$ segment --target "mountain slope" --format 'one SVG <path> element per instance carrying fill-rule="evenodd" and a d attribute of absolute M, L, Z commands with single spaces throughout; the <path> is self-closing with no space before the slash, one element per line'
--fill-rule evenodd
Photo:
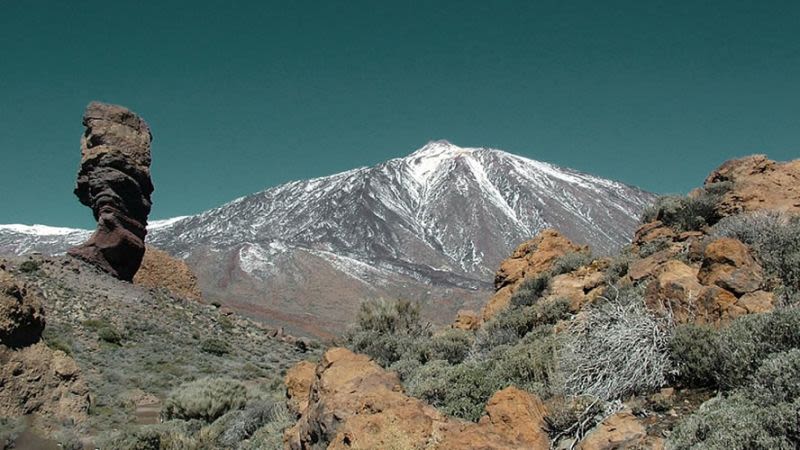
<path fill-rule="evenodd" d="M 245 197 L 199 215 L 152 227 L 147 241 L 186 259 L 196 272 L 207 298 L 214 298 L 260 318 L 314 335 L 338 331 L 351 317 L 363 296 L 402 296 L 423 302 L 431 318 L 450 317 L 460 307 L 478 305 L 489 288 L 497 265 L 519 243 L 546 227 L 557 228 L 576 242 L 590 244 L 596 253 L 609 253 L 628 241 L 644 206 L 653 201 L 653 195 L 627 185 L 487 148 L 461 148 L 444 141 L 434 141 L 406 157 L 317 179 L 292 182 Z"/>

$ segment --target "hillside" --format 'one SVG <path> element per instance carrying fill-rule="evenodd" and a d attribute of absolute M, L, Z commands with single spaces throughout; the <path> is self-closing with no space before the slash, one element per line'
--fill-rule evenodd
<path fill-rule="evenodd" d="M 280 380 L 289 366 L 314 354 L 311 341 L 296 339 L 220 308 L 175 296 L 164 288 L 147 288 L 118 280 L 72 257 L 40 257 L 0 259 L 0 274 L 6 274 L 43 308 L 46 323 L 41 342 L 18 349 L 6 349 L 0 344 L 0 356 L 4 367 L 16 367 L 13 372 L 1 371 L 2 383 L 6 388 L 0 395 L 0 417 L 12 417 L 0 421 L 0 448 L 16 439 L 21 449 L 27 441 L 37 443 L 35 448 L 53 448 L 57 442 L 68 448 L 125 448 L 123 442 L 142 430 L 140 425 L 157 423 L 170 396 L 194 380 L 222 379 L 236 390 L 241 389 L 242 406 L 247 412 L 262 411 L 257 428 L 285 419 L 282 407 L 283 391 Z M 212 442 L 233 426 L 239 426 L 244 418 L 229 416 L 205 437 L 207 446 L 223 449 L 227 445 Z M 257 448 L 280 448 L 280 431 L 263 431 Z M 197 425 L 172 419 L 166 426 L 180 430 Z M 192 394 L 202 403 L 203 389 Z M 244 433 L 248 437 L 256 433 L 254 429 Z M 50 440 L 41 440 L 42 433 Z"/>

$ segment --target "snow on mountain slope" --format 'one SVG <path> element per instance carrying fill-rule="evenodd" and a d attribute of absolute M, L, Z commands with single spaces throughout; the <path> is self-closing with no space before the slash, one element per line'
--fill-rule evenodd
<path fill-rule="evenodd" d="M 349 320 L 362 297 L 375 295 L 404 296 L 424 302 L 430 313 L 445 320 L 460 307 L 479 304 L 500 261 L 509 255 L 515 246 L 546 227 L 555 227 L 577 242 L 591 245 L 595 253 L 610 253 L 629 241 L 642 210 L 655 196 L 628 185 L 487 148 L 462 148 L 445 141 L 433 141 L 406 157 L 321 178 L 291 182 L 234 201 L 198 215 L 151 223 L 148 242 L 185 258 L 197 270 L 205 295 L 247 309 L 257 316 L 280 315 L 288 326 L 312 332 L 332 332 Z M 35 248 L 30 244 L 8 247 L 0 228 L 0 251 Z"/>

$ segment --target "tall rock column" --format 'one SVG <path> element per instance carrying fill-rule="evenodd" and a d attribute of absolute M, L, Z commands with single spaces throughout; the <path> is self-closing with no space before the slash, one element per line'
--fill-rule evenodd
<path fill-rule="evenodd" d="M 146 234 L 147 218 L 151 208 L 151 194 L 153 190 L 150 174 L 152 135 L 146 122 L 137 115 L 124 107 L 96 102 L 92 102 L 87 107 L 83 117 L 83 124 L 86 128 L 81 140 L 81 165 L 78 175 L 75 193 L 81 203 L 91 208 L 98 228 L 86 243 L 68 250 L 68 254 L 84 260 L 108 272 L 119 279 L 131 281 L 140 267 L 145 250 L 144 241 Z"/>

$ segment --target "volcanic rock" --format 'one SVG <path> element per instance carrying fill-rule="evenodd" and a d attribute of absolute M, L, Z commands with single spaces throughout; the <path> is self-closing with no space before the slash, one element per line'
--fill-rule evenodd
<path fill-rule="evenodd" d="M 800 212 L 800 159 L 781 163 L 770 160 L 764 155 L 753 155 L 744 158 L 727 161 L 709 175 L 705 182 L 706 186 L 714 183 L 729 182 L 733 185 L 725 194 L 717 210 L 724 215 L 731 215 L 743 212 L 768 209 L 784 211 L 796 213 Z"/>
<path fill-rule="evenodd" d="M 699 274 L 699 280 L 705 285 L 716 285 L 734 293 L 738 296 L 755 291 L 763 284 L 763 271 L 757 262 L 750 254 L 749 248 L 739 240 L 728 238 L 720 238 L 708 244 L 705 249 L 703 262 Z"/>
<path fill-rule="evenodd" d="M 525 278 L 536 276 L 550 270 L 557 259 L 568 253 L 588 251 L 588 247 L 576 245 L 557 231 L 553 229 L 545 229 L 534 238 L 519 245 L 510 257 L 502 262 L 495 276 L 494 284 L 496 291 L 483 310 L 483 319 L 487 320 L 508 305 L 511 297 Z"/>
<path fill-rule="evenodd" d="M 0 270 L 0 344 L 15 348 L 30 345 L 40 340 L 45 324 L 45 318 L 41 300 L 37 295 L 19 282 L 8 272 Z"/>
<path fill-rule="evenodd" d="M 197 283 L 197 278 L 187 264 L 182 260 L 173 257 L 167 253 L 147 244 L 141 266 L 133 279 L 134 284 L 155 288 L 164 288 L 179 297 L 195 300 L 201 299 L 201 293 Z"/>
<path fill-rule="evenodd" d="M 146 235 L 147 218 L 151 208 L 150 196 L 153 190 L 150 174 L 151 155 L 150 148 L 152 137 L 148 125 L 134 113 L 123 107 L 96 102 L 91 102 L 83 115 L 83 125 L 87 128 L 81 140 L 81 165 L 78 175 L 75 193 L 81 203 L 91 208 L 97 224 L 96 230 L 87 242 L 69 250 L 69 254 L 84 260 L 123 280 L 131 281 L 139 268 L 145 252 L 144 240 Z"/>
<path fill-rule="evenodd" d="M 607 450 L 628 449 L 651 448 L 653 447 L 643 445 L 646 436 L 646 432 L 645 428 L 630 411 L 621 411 L 607 418 L 585 437 L 580 443 L 577 448 L 581 450 Z"/>
<path fill-rule="evenodd" d="M 446 417 L 430 405 L 404 394 L 396 374 L 384 370 L 364 355 L 355 354 L 344 348 L 332 348 L 325 353 L 316 368 L 315 376 L 308 393 L 309 402 L 297 424 L 285 432 L 284 442 L 289 449 L 328 449 L 341 450 L 357 448 L 427 448 L 441 450 L 462 450 L 478 448 L 490 450 L 545 448 L 549 446 L 548 434 L 544 431 L 546 409 L 540 399 L 531 394 L 513 387 L 498 391 L 487 403 L 486 414 L 477 424 Z M 292 379 L 307 378 L 307 366 L 293 372 L 306 374 Z M 295 395 L 303 395 L 293 389 L 287 392 L 292 402 Z"/>

